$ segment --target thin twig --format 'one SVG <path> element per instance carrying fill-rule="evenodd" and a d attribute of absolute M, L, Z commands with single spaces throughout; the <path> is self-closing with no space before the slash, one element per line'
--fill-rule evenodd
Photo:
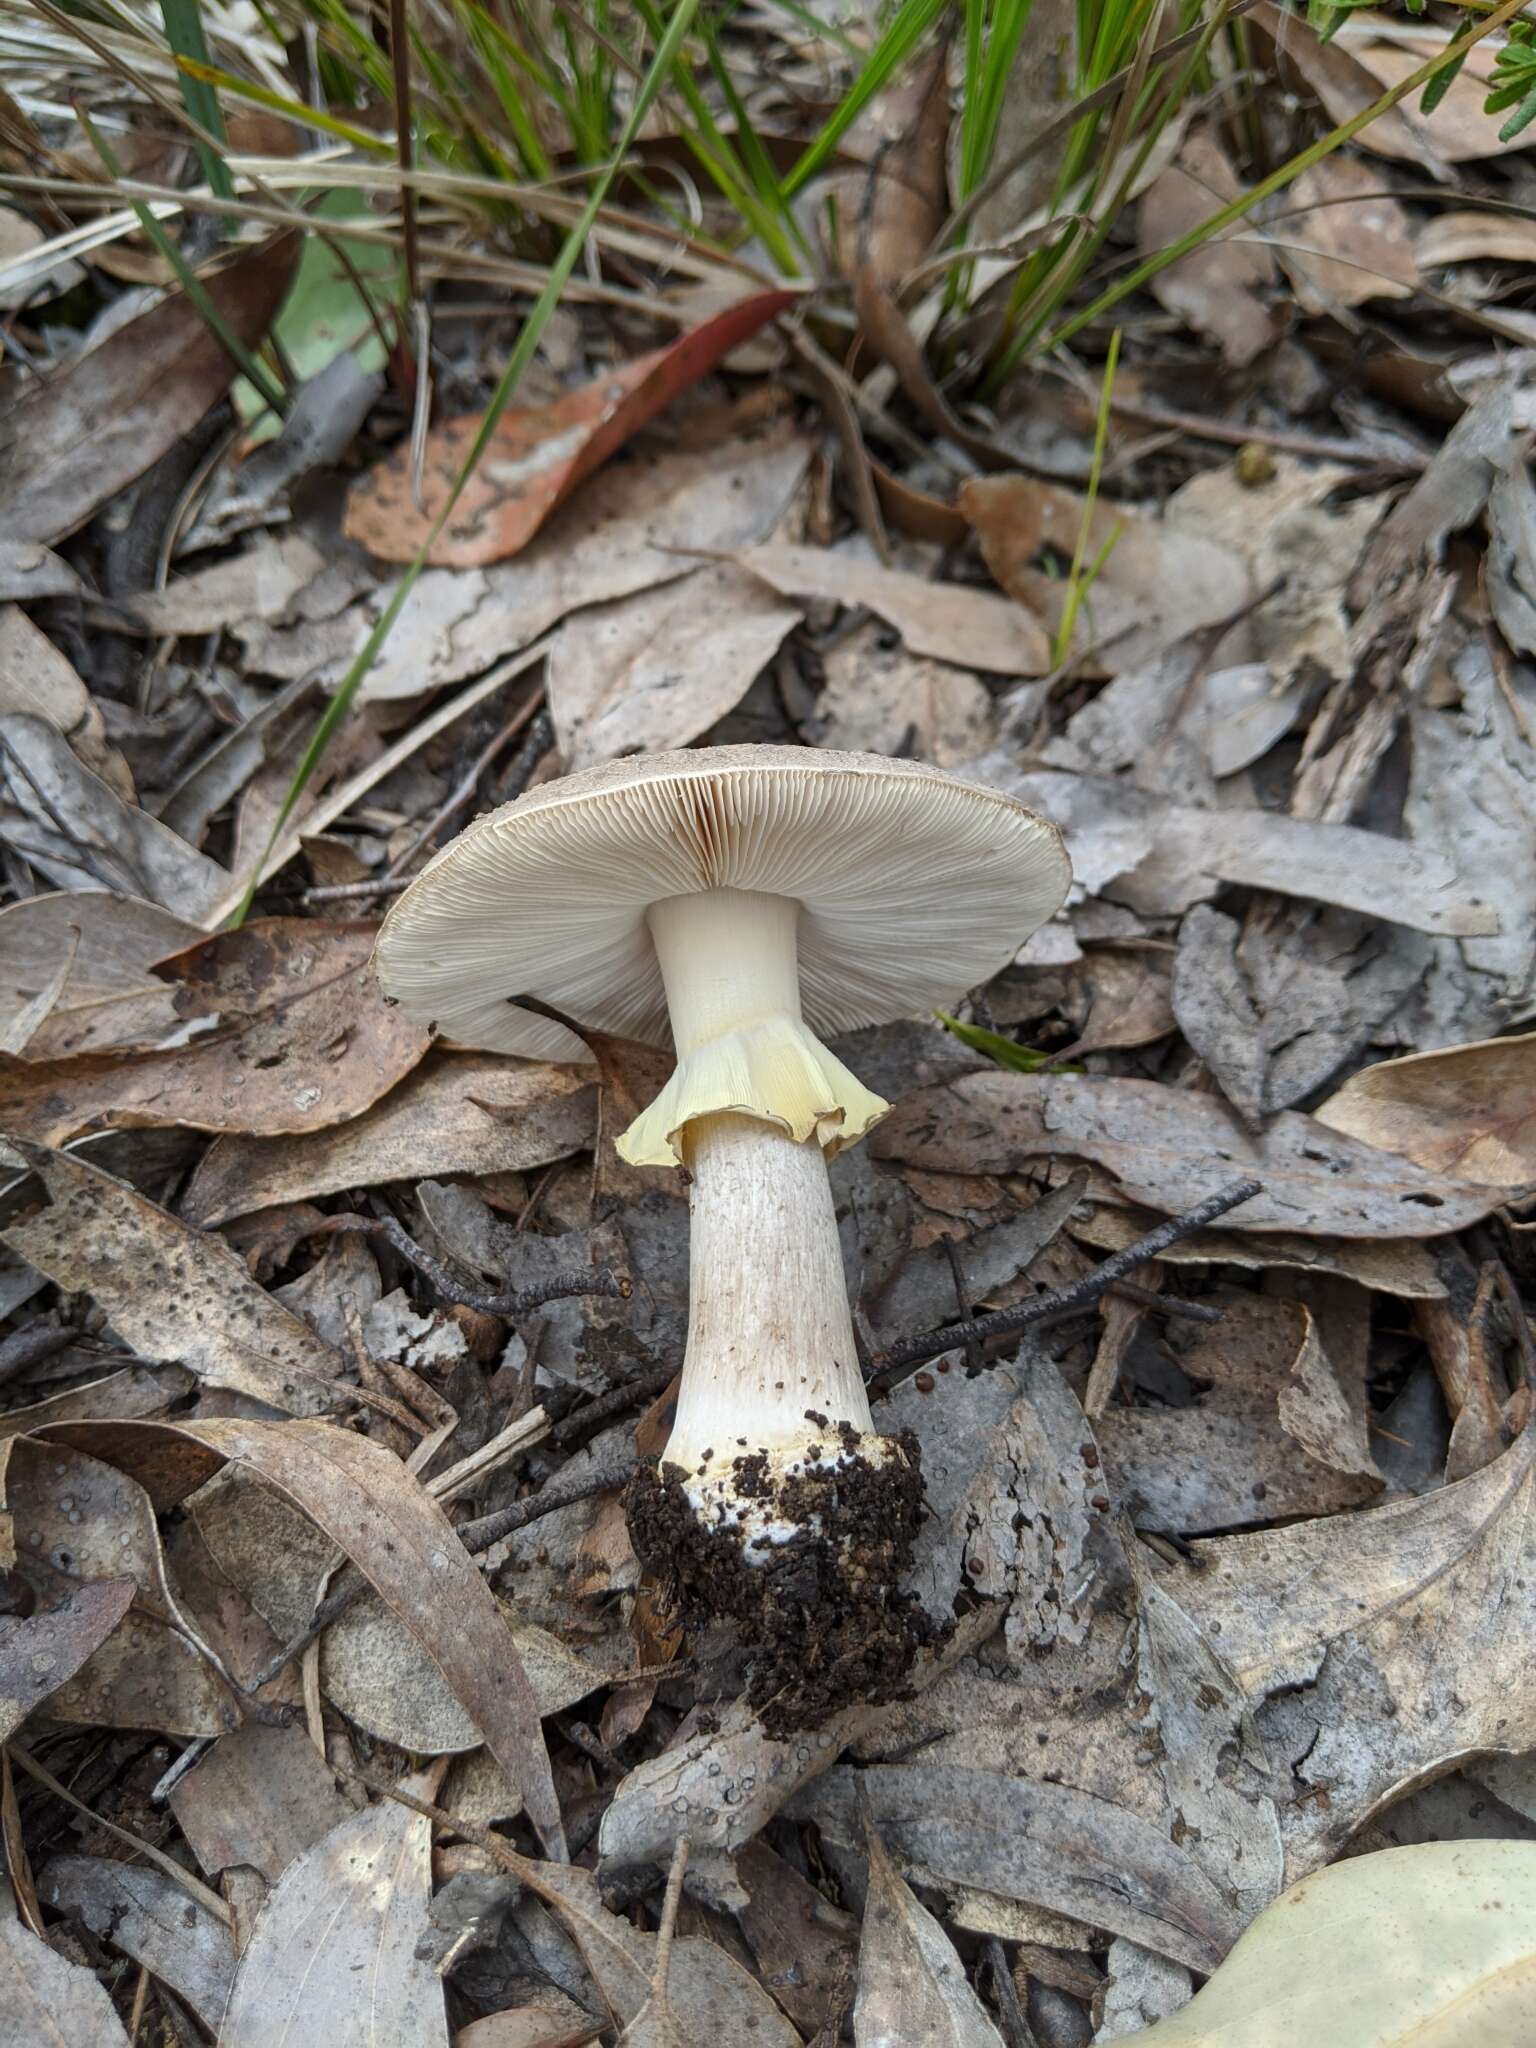
<path fill-rule="evenodd" d="M 616 1389 L 585 1404 L 562 1419 L 551 1432 L 551 1442 L 564 1449 L 592 1425 L 606 1420 L 638 1402 L 652 1399 L 670 1384 L 675 1375 L 675 1368 L 663 1366 L 651 1373 L 626 1382 Z"/>
<path fill-rule="evenodd" d="M 1028 2020 L 1001 1941 L 994 1935 L 986 1939 L 984 1950 L 991 1978 L 1003 2036 L 1008 2048 L 1038 2048 L 1037 2038 Z"/>
<path fill-rule="evenodd" d="M 418 1270 L 444 1299 L 482 1313 L 517 1319 L 554 1300 L 582 1296 L 628 1299 L 633 1291 L 631 1281 L 607 1268 L 578 1269 L 507 1293 L 484 1293 L 470 1290 L 419 1245 L 391 1215 L 362 1225 L 372 1234 L 382 1236 L 401 1257 Z"/>
<path fill-rule="evenodd" d="M 1036 1296 L 1032 1300 L 967 1322 L 898 1341 L 883 1353 L 882 1368 L 869 1383 L 870 1396 L 887 1394 L 926 1360 L 963 1345 L 973 1338 L 979 1341 L 1021 1333 L 1024 1329 L 1089 1307 L 1142 1263 L 1154 1259 L 1175 1243 L 1206 1228 L 1212 1221 L 1262 1192 L 1262 1182 L 1250 1179 L 1234 1183 L 1189 1211 L 1166 1222 L 1111 1257 L 1071 1286 Z"/>
<path fill-rule="evenodd" d="M 1108 1291 L 1150 1311 L 1197 1323 L 1214 1325 L 1224 1321 L 1224 1312 L 1217 1307 L 1172 1296 L 1167 1296 L 1128 1280 L 1122 1280 L 1115 1283 Z"/>

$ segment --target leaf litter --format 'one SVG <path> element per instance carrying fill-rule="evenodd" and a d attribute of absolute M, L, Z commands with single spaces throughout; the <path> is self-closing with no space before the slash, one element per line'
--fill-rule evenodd
<path fill-rule="evenodd" d="M 1482 107 L 1493 59 L 1480 48 L 1431 113 L 1410 98 L 1148 282 L 1125 310 L 1101 476 L 1089 482 L 1108 327 L 1097 320 L 1051 357 L 1063 377 L 971 382 L 1021 268 L 1088 217 L 1049 218 L 1068 143 L 1049 134 L 1082 59 L 1071 11 L 1037 10 L 996 106 L 1003 176 L 971 206 L 977 317 L 943 358 L 928 346 L 949 289 L 934 238 L 973 194 L 942 51 L 875 98 L 799 211 L 820 284 L 627 297 L 649 249 L 629 215 L 546 342 L 300 805 L 267 848 L 313 720 L 377 626 L 475 436 L 516 322 L 440 274 L 419 426 L 407 348 L 386 355 L 347 282 L 350 352 L 289 286 L 293 240 L 248 241 L 207 285 L 243 345 L 277 331 L 300 383 L 264 446 L 227 434 L 234 365 L 174 284 L 136 298 L 83 246 L 49 278 L 116 311 L 83 345 L 18 287 L 0 555 L 0 1590 L 1 1833 L 16 1902 L 0 1946 L 17 2040 L 124 2040 L 149 2010 L 179 2037 L 474 2044 L 790 2042 L 1260 2042 L 1274 1996 L 1300 2032 L 1336 1925 L 1382 2044 L 1464 1998 L 1498 2041 L 1530 2022 L 1530 1519 L 1536 1152 L 1536 548 L 1519 169 Z M 882 1426 L 917 1432 L 929 1491 L 910 1587 L 952 1634 L 917 1663 L 909 1696 L 776 1740 L 747 1707 L 739 1646 L 680 1636 L 629 1546 L 619 1491 L 665 1440 L 689 1303 L 685 1188 L 615 1161 L 611 1133 L 656 1092 L 656 1057 L 525 1013 L 532 1060 L 435 1039 L 383 1002 L 367 968 L 381 910 L 460 825 L 552 776 L 638 753 L 745 741 L 882 751 L 996 786 L 1059 820 L 1075 867 L 1068 907 L 946 1027 L 914 1017 L 843 1049 L 895 1108 L 832 1172 L 845 1267 Z M 1255 139 L 1214 105 L 1114 171 L 1110 248 L 1154 260 L 1295 148 L 1442 48 L 1423 27 L 1354 12 L 1330 36 L 1266 4 L 1251 10 Z M 755 17 L 739 32 L 776 37 L 794 126 L 834 45 Z M 1146 1233 L 1251 1179 L 1253 1192 L 1137 1256 Z"/>

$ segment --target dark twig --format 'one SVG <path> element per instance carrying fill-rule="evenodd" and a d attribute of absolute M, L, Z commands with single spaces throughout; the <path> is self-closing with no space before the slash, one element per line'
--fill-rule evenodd
<path fill-rule="evenodd" d="M 652 1399 L 669 1385 L 674 1375 L 674 1367 L 662 1366 L 653 1372 L 628 1381 L 621 1386 L 584 1404 L 563 1418 L 552 1431 L 552 1440 L 563 1449 L 592 1425 L 599 1423 L 639 1402 Z"/>
<path fill-rule="evenodd" d="M 1126 1279 L 1133 1270 L 1263 1191 L 1261 1182 L 1251 1179 L 1235 1183 L 1182 1215 L 1170 1219 L 1105 1261 L 1074 1285 L 1037 1296 L 1027 1302 L 960 1324 L 897 1341 L 885 1350 L 881 1369 L 869 1383 L 871 1397 L 887 1394 L 923 1362 L 974 1340 L 980 1342 L 1013 1334 L 1095 1304 L 1107 1290 Z"/>
<path fill-rule="evenodd" d="M 551 1480 L 538 1493 L 501 1510 L 458 1526 L 456 1533 L 465 1549 L 472 1555 L 480 1554 L 504 1537 L 557 1510 L 624 1484 L 634 1469 L 634 1460 Z M 308 1625 L 279 1650 L 246 1689 L 252 1694 L 267 1685 L 330 1626 L 348 1612 L 370 1588 L 362 1576 L 351 1576 L 322 1602 Z"/>
<path fill-rule="evenodd" d="M 1189 1321 L 1213 1325 L 1223 1321 L 1223 1311 L 1213 1306 L 1159 1293 L 1154 1290 L 1126 1280 L 1115 1282 L 1109 1291 L 1150 1311 Z"/>
<path fill-rule="evenodd" d="M 541 704 L 528 728 L 521 745 L 509 764 L 494 794 L 498 803 L 510 802 L 525 791 L 539 763 L 555 744 L 554 726 L 549 711 Z"/>
<path fill-rule="evenodd" d="M 994 1935 L 986 1939 L 984 1947 L 1003 2036 L 1009 2048 L 1038 2048 L 1037 2038 L 1028 2020 L 1001 1941 Z"/>
<path fill-rule="evenodd" d="M 606 1268 L 581 1269 L 532 1284 L 526 1288 L 498 1294 L 473 1292 L 415 1242 L 394 1217 L 386 1216 L 364 1224 L 371 1234 L 382 1236 L 396 1252 L 421 1273 L 444 1299 L 482 1313 L 517 1319 L 554 1300 L 582 1296 L 628 1299 L 632 1292 L 632 1282 Z"/>

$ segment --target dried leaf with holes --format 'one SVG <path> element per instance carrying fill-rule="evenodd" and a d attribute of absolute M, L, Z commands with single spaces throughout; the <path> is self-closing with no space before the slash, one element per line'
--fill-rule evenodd
<path fill-rule="evenodd" d="M 86 1130 L 180 1124 L 199 1130 L 265 1137 L 311 1132 L 353 1120 L 394 1087 L 427 1052 L 429 1034 L 383 1000 L 370 965 L 375 926 L 293 918 L 260 920 L 204 940 L 158 965 L 160 977 L 175 984 L 178 1016 L 201 1025 L 201 1035 L 172 1050 L 40 1060 L 0 1057 L 0 1127 L 55 1145 Z"/>
<path fill-rule="evenodd" d="M 220 1241 L 190 1229 L 125 1184 L 76 1157 L 25 1144 L 17 1146 L 42 1183 L 49 1205 L 6 1225 L 3 1241 L 61 1287 L 93 1295 L 121 1339 L 145 1355 L 179 1362 L 212 1385 L 242 1392 L 291 1414 L 316 1414 L 336 1405 L 333 1383 L 344 1367 L 341 1357 L 249 1278 L 242 1259 Z M 175 1299 L 177 1314 L 167 1317 L 166 1299 Z"/>
<path fill-rule="evenodd" d="M 412 453 L 406 445 L 353 487 L 347 509 L 345 533 L 388 561 L 409 562 L 428 540 L 439 516 L 453 504 L 448 522 L 426 557 L 435 566 L 465 569 L 500 562 L 520 551 L 560 502 L 678 394 L 694 384 L 734 348 L 796 302 L 794 292 L 768 291 L 751 296 L 665 346 L 615 369 L 537 410 L 507 409 L 496 422 L 480 461 L 455 503 L 453 492 L 482 425 L 475 416 L 449 420 L 429 434 L 419 504 L 412 492 Z"/>

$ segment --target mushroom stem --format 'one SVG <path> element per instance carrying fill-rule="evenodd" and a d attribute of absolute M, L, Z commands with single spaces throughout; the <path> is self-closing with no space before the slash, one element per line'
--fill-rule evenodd
<path fill-rule="evenodd" d="M 814 1435 L 807 1410 L 861 1432 L 871 1429 L 871 1415 L 857 1358 L 826 1163 L 818 1142 L 797 1143 L 771 1125 L 749 1117 L 717 1114 L 697 1121 L 687 1132 L 686 1157 L 691 1176 L 690 1320 L 682 1383 L 667 1460 L 694 1471 L 711 1450 L 721 1459 Z"/>

